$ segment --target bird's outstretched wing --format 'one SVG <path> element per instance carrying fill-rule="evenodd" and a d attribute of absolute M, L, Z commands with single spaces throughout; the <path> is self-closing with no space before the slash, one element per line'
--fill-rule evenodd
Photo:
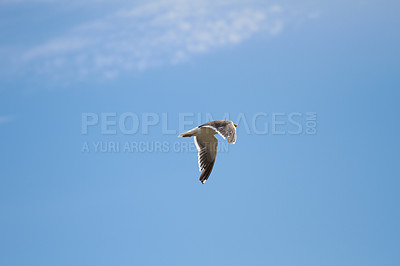
<path fill-rule="evenodd" d="M 217 153 L 218 140 L 212 135 L 200 135 L 198 136 L 194 136 L 194 140 L 198 151 L 198 158 L 199 170 L 202 171 L 200 178 L 200 181 L 204 184 L 210 175 L 214 165 Z"/>
<path fill-rule="evenodd" d="M 233 122 L 228 120 L 216 120 L 204 124 L 199 127 L 208 127 L 213 129 L 220 135 L 225 139 L 227 138 L 227 141 L 232 144 L 235 144 L 236 140 L 236 130 L 235 126 Z"/>

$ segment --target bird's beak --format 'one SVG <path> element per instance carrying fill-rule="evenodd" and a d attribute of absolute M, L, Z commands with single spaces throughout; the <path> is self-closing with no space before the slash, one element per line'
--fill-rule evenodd
<path fill-rule="evenodd" d="M 233 125 L 236 127 L 238 127 L 238 125 L 236 124 Z"/>

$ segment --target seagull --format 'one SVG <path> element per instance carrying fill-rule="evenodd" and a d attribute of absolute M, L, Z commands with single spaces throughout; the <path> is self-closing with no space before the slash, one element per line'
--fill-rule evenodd
<path fill-rule="evenodd" d="M 186 132 L 179 135 L 178 137 L 190 137 L 194 136 L 194 141 L 198 151 L 198 157 L 199 171 L 202 171 L 200 178 L 201 183 L 204 184 L 209 177 L 213 168 L 216 158 L 217 153 L 218 139 L 213 135 L 219 134 L 231 144 L 235 144 L 236 140 L 236 127 L 238 126 L 231 121 L 227 120 L 214 120 L 206 123 Z"/>

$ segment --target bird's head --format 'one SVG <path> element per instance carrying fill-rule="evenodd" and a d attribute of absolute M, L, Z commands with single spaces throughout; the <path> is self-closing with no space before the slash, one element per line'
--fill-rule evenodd
<path fill-rule="evenodd" d="M 236 124 L 233 125 L 236 127 L 238 127 L 238 125 Z"/>

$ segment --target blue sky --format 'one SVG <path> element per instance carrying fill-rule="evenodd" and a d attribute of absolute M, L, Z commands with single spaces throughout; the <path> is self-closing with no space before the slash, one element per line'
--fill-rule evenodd
<path fill-rule="evenodd" d="M 190 1 L 115 1 L 17 1 L 0 1 L 0 152 L 1 156 L 0 179 L 0 265 L 343 265 L 400 265 L 399 194 L 399 127 L 397 123 L 399 91 L 399 4 L 395 1 L 280 1 Z M 221 150 L 209 180 L 203 186 L 199 181 L 196 151 L 184 148 L 194 140 L 176 138 L 181 128 L 188 129 L 206 121 L 208 116 L 218 120 L 226 115 L 239 124 L 237 144 L 228 146 L 219 136 Z M 128 143 L 143 144 L 144 150 L 132 152 L 94 149 L 95 143 L 124 145 Z M 138 116 L 138 132 L 125 134 L 118 120 L 126 114 Z M 82 134 L 82 114 L 98 115 L 100 122 L 88 127 L 88 134 Z M 306 133 L 308 112 L 317 113 L 317 131 L 311 135 Z M 111 128 L 116 134 L 105 134 L 101 117 L 110 114 Z M 294 114 L 303 131 L 292 135 L 296 127 L 288 118 Z M 159 118 L 159 122 L 144 131 L 148 116 Z M 155 150 L 150 147 L 160 143 L 169 149 Z M 82 151 L 85 142 L 91 147 L 89 152 Z M 274 114 L 282 124 L 274 126 Z M 181 116 L 191 125 L 182 126 Z M 135 125 L 128 119 L 126 129 Z M 269 133 L 259 133 L 268 125 Z"/>

